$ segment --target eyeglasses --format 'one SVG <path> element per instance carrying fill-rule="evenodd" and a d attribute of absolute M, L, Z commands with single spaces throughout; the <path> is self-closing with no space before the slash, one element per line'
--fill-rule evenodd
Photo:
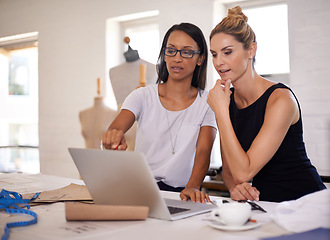
<path fill-rule="evenodd" d="M 167 56 L 173 57 L 176 56 L 177 52 L 180 52 L 180 56 L 183 58 L 191 58 L 195 55 L 193 54 L 200 54 L 200 51 L 191 50 L 189 49 L 185 49 L 179 50 L 174 48 L 168 47 L 166 47 L 164 51 L 164 54 Z"/>

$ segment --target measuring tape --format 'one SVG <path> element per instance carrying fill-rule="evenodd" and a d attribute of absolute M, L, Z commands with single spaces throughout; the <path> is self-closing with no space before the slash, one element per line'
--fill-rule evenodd
<path fill-rule="evenodd" d="M 4 233 L 1 239 L 3 240 L 7 240 L 9 236 L 9 228 L 15 227 L 26 226 L 37 223 L 37 214 L 34 212 L 29 210 L 30 208 L 31 207 L 27 204 L 31 201 L 37 198 L 40 194 L 40 192 L 35 194 L 31 199 L 23 199 L 21 194 L 20 194 L 16 192 L 9 191 L 2 189 L 0 193 L 0 209 L 4 209 L 6 213 L 15 214 L 27 214 L 33 216 L 33 219 L 29 221 L 23 221 L 7 223 L 4 229 Z"/>

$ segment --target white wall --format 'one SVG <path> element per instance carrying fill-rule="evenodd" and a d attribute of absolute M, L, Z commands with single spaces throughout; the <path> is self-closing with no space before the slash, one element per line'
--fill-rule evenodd
<path fill-rule="evenodd" d="M 97 0 L 93 1 L 85 0 L 0 0 L 0 37 L 35 31 L 39 31 L 39 128 L 41 173 L 70 177 L 78 177 L 78 173 L 67 151 L 67 147 L 84 147 L 83 139 L 80 132 L 80 124 L 78 118 L 78 112 L 92 105 L 96 92 L 96 80 L 99 76 L 109 82 L 105 59 L 106 19 L 144 11 L 159 10 L 159 19 L 161 39 L 169 27 L 176 23 L 184 21 L 195 23 L 203 30 L 207 39 L 213 25 L 213 0 L 170 0 L 166 1 L 158 0 L 122 0 L 119 5 L 116 0 Z M 289 13 L 290 60 L 291 64 L 290 85 L 296 93 L 302 106 L 306 145 L 310 158 L 321 174 L 330 175 L 330 109 L 328 105 L 330 98 L 330 88 L 328 60 L 330 56 L 330 36 L 329 32 L 330 6 L 330 0 L 287 0 Z"/>
<path fill-rule="evenodd" d="M 39 31 L 39 137 L 41 173 L 70 177 L 80 177 L 67 150 L 68 147 L 85 147 L 80 131 L 80 125 L 77 112 L 91 106 L 97 91 L 96 79 L 100 77 L 108 81 L 108 71 L 105 60 L 106 23 L 107 19 L 137 12 L 159 10 L 160 32 L 162 38 L 168 28 L 176 23 L 186 21 L 194 23 L 203 29 L 206 37 L 212 28 L 212 0 L 182 0 L 178 1 L 172 0 L 163 1 L 159 0 L 124 0 L 120 1 L 110 0 L 97 0 L 93 1 L 85 0 L 0 0 L 0 37 L 35 31 Z"/>
<path fill-rule="evenodd" d="M 317 168 L 321 175 L 330 175 L 330 78 L 330 69 L 329 65 L 330 51 L 330 0 L 317 0 L 313 1 L 305 0 L 287 0 L 288 4 L 289 23 L 290 59 L 291 72 L 290 73 L 290 85 L 295 92 L 301 104 L 304 128 L 304 134 L 305 142 L 308 154 L 312 162 Z"/>

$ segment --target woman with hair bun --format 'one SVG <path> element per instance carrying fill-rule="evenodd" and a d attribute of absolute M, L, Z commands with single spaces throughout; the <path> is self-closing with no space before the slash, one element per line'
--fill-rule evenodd
<path fill-rule="evenodd" d="M 223 178 L 233 200 L 260 200 L 277 202 L 296 199 L 307 194 L 321 190 L 326 188 L 321 179 L 316 169 L 311 163 L 307 155 L 303 139 L 301 110 L 298 100 L 291 89 L 284 84 L 272 82 L 258 75 L 254 68 L 255 56 L 257 48 L 257 43 L 255 34 L 247 22 L 248 18 L 243 14 L 241 8 L 239 6 L 228 10 L 228 14 L 212 31 L 210 35 L 210 48 L 213 64 L 221 79 L 216 82 L 214 88 L 210 90 L 207 101 L 215 114 L 220 135 L 221 153 L 223 165 Z M 252 185 L 248 182 L 252 181 Z"/>

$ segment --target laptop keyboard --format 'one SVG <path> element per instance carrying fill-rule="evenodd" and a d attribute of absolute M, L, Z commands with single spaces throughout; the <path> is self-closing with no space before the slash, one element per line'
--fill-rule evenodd
<path fill-rule="evenodd" d="M 174 214 L 182 212 L 189 211 L 190 209 L 175 207 L 171 206 L 167 206 L 170 212 L 170 214 Z"/>

